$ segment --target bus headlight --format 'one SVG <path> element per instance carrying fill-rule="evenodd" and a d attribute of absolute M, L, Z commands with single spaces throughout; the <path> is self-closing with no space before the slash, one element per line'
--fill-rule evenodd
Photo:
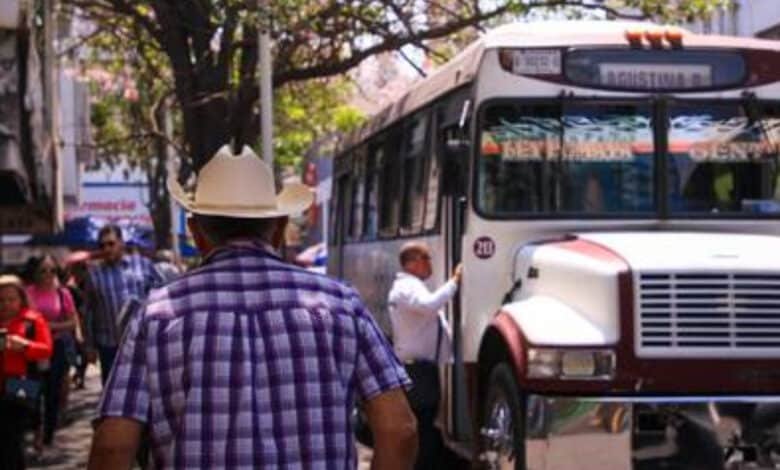
<path fill-rule="evenodd" d="M 613 350 L 587 350 L 540 348 L 528 348 L 528 365 L 527 374 L 529 378 L 541 379 L 552 378 L 590 380 L 610 380 L 615 376 L 616 358 Z"/>

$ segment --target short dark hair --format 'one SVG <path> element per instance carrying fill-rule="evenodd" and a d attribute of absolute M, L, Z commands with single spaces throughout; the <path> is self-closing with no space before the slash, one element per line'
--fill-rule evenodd
<path fill-rule="evenodd" d="M 50 260 L 54 265 L 55 269 L 55 273 L 58 279 L 62 280 L 63 276 L 63 272 L 62 267 L 57 258 L 51 253 L 47 252 L 42 255 L 30 258 L 27 263 L 27 267 L 28 272 L 23 276 L 27 282 L 38 283 L 41 278 L 41 267 L 46 260 Z"/>
<path fill-rule="evenodd" d="M 271 238 L 274 230 L 279 222 L 284 217 L 276 218 L 238 218 L 197 214 L 193 214 L 192 216 L 208 238 L 213 244 L 218 245 L 224 244 L 232 239 L 243 238 L 259 238 L 267 242 L 272 242 Z"/>
<path fill-rule="evenodd" d="M 97 238 L 98 242 L 102 240 L 104 236 L 105 236 L 111 233 L 115 234 L 120 241 L 123 240 L 122 235 L 122 230 L 118 225 L 114 224 L 109 224 L 102 226 L 98 233 L 98 237 Z"/>
<path fill-rule="evenodd" d="M 418 256 L 430 253 L 429 252 L 429 248 L 424 243 L 418 242 L 409 242 L 404 244 L 401 248 L 399 255 L 399 264 L 403 267 L 409 262 L 415 260 Z"/>

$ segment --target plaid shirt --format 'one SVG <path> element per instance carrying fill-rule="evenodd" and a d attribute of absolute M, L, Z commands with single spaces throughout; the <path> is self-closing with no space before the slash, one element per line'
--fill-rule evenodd
<path fill-rule="evenodd" d="M 88 341 L 91 346 L 98 345 L 112 347 L 117 345 L 123 333 L 118 330 L 117 317 L 124 303 L 130 298 L 145 300 L 151 288 L 162 283 L 163 279 L 150 260 L 138 254 L 127 254 L 122 257 L 119 262 L 112 264 L 103 262 L 91 268 L 87 279 L 86 292 L 86 306 L 85 319 Z"/>
<path fill-rule="evenodd" d="M 159 468 L 199 469 L 230 468 L 355 469 L 356 457 L 349 414 L 356 398 L 369 399 L 385 391 L 411 385 L 405 371 L 355 291 L 327 277 L 286 264 L 259 242 L 238 241 L 210 255 L 205 265 L 152 293 L 144 311 L 133 320 L 124 339 L 99 407 L 99 417 L 126 417 L 149 424 L 156 463 Z"/>

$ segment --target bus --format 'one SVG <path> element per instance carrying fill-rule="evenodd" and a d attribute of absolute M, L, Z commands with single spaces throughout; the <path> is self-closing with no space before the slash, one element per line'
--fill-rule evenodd
<path fill-rule="evenodd" d="M 344 140 L 335 156 L 329 232 L 329 272 L 355 285 L 388 335 L 387 295 L 398 267 L 399 247 L 415 239 L 431 246 L 434 266 L 433 287 L 440 285 L 459 262 L 465 267 L 461 287 L 445 314 L 452 329 L 452 361 L 442 368 L 443 430 L 448 446 L 492 469 L 717 469 L 780 468 L 780 161 L 780 43 L 749 38 L 698 35 L 681 28 L 642 22 L 578 21 L 511 24 L 488 32 Z"/>

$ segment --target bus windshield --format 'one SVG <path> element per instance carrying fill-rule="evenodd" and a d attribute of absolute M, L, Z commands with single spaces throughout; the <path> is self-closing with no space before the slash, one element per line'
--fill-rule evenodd
<path fill-rule="evenodd" d="M 650 102 L 612 104 L 580 102 L 533 104 L 520 102 L 489 106 L 482 116 L 477 192 L 479 209 L 488 215 L 503 216 L 515 214 L 560 214 L 651 213 L 655 211 L 654 188 L 655 164 Z"/>
<path fill-rule="evenodd" d="M 714 217 L 731 214 L 780 215 L 780 204 L 778 190 L 778 145 L 780 141 L 780 107 L 769 103 L 729 102 L 683 102 L 671 104 L 669 114 L 669 134 L 668 196 L 670 213 L 675 214 L 710 214 Z"/>
<path fill-rule="evenodd" d="M 652 102 L 595 102 L 562 100 L 554 103 L 506 102 L 486 106 L 481 117 L 476 193 L 478 210 L 487 216 L 502 217 L 543 215 L 565 217 L 591 216 L 618 217 L 654 217 L 662 213 L 657 194 L 667 194 L 663 205 L 671 217 L 694 215 L 712 217 L 742 215 L 780 215 L 777 160 L 778 156 L 780 107 L 758 102 L 672 102 L 664 127 L 654 123 Z M 656 132 L 667 131 L 668 152 L 655 152 Z M 658 156 L 667 159 L 664 178 L 658 179 Z"/>

